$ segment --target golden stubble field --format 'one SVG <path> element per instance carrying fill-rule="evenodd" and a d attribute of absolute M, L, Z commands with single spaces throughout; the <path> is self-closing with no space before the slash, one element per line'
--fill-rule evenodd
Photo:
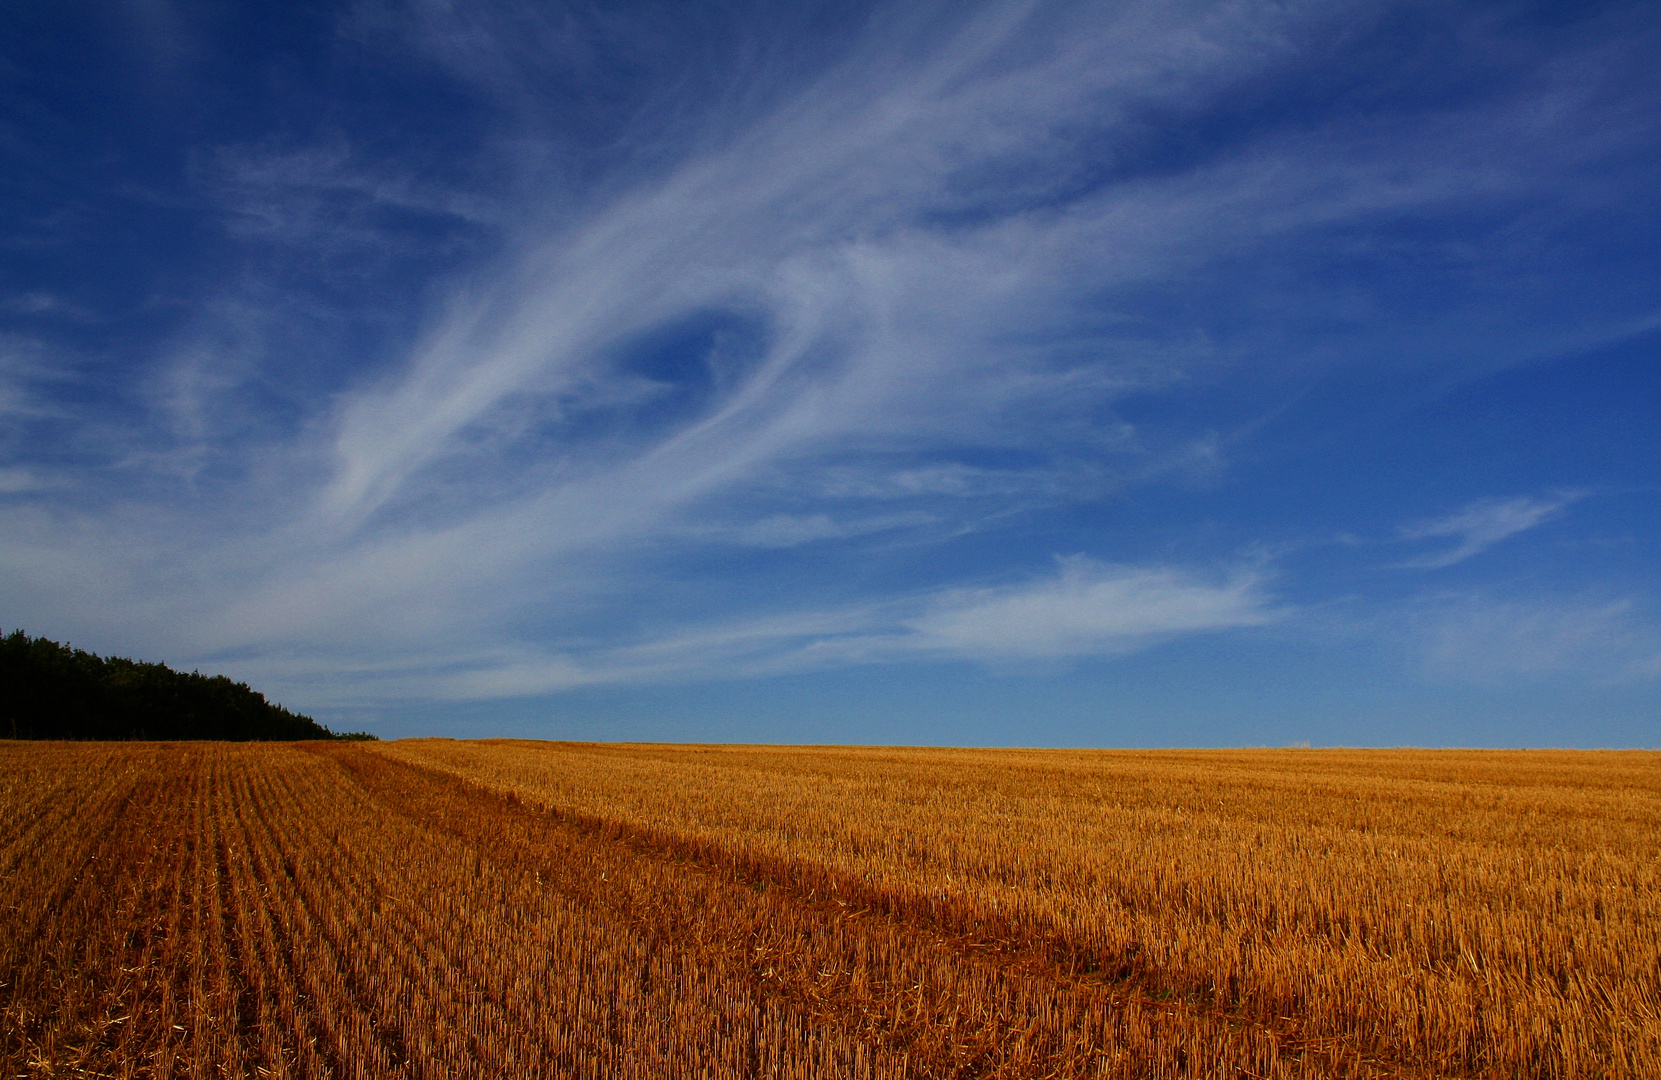
<path fill-rule="evenodd" d="M 1319 1076 L 1661 1077 L 1661 755 L 1643 752 L 1245 751 L 1130 752 L 639 746 L 421 740 L 382 744 L 0 744 L 0 1068 L 5 1075 L 779 1077 Z"/>

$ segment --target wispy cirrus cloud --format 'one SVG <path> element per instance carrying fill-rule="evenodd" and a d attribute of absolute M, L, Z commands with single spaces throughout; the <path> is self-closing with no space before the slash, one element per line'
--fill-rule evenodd
<path fill-rule="evenodd" d="M 943 590 L 886 601 L 691 628 L 639 642 L 589 652 L 536 656 L 506 654 L 445 677 L 425 690 L 459 697 L 524 696 L 581 686 L 621 682 L 750 677 L 849 665 L 931 661 L 1027 662 L 1132 653 L 1181 635 L 1262 627 L 1286 615 L 1254 571 L 1216 579 L 1172 568 L 1114 566 L 1076 555 L 1059 560 L 1056 572 L 997 587 Z"/>
<path fill-rule="evenodd" d="M 1583 177 L 1651 140 L 1657 121 L 1639 108 L 1604 124 L 1623 77 L 1606 44 L 1566 44 L 1544 65 L 1481 16 L 1448 15 L 1501 79 L 1453 79 L 1443 99 L 1402 91 L 1396 49 L 1435 79 L 1436 57 L 1388 31 L 1400 3 L 872 5 L 848 17 L 778 10 L 682 15 L 510 4 L 359 4 L 333 21 L 332 45 L 420 95 L 402 121 L 426 135 L 412 148 L 369 99 L 191 152 L 198 195 L 232 251 L 211 289 L 180 300 L 190 317 L 105 363 L 126 412 L 91 405 L 0 367 L 0 403 L 47 401 L 104 459 L 74 475 L 75 500 L 51 495 L 26 452 L 1 463 L 0 551 L 15 608 L 183 657 L 226 656 L 329 700 L 528 695 L 578 686 L 935 659 L 1016 663 L 1133 652 L 1177 636 L 1244 631 L 1289 616 L 1227 543 L 1183 545 L 1210 528 L 1198 513 L 1162 541 L 1127 525 L 1138 490 L 1229 483 L 1235 440 L 1302 385 L 1385 364 L 1490 371 L 1541 339 L 1529 288 L 1541 263 L 1540 207 L 1598 203 Z M 1578 494 L 1481 500 L 1399 536 L 1443 547 L 1405 566 L 1445 569 L 1561 514 Z M 1568 303 L 1551 324 L 1602 342 L 1652 326 L 1653 295 L 1588 314 Z M 1628 68 L 1648 38 L 1608 35 Z M 1093 552 L 1034 576 L 1053 551 Z"/>
<path fill-rule="evenodd" d="M 0 495 L 25 493 L 41 490 L 49 486 L 35 471 L 23 468 L 0 468 Z"/>
<path fill-rule="evenodd" d="M 1401 538 L 1408 541 L 1431 540 L 1453 540 L 1453 545 L 1446 550 L 1397 564 L 1403 568 L 1438 569 L 1452 566 L 1484 551 L 1510 537 L 1534 528 L 1559 516 L 1565 508 L 1584 497 L 1583 492 L 1562 492 L 1547 498 L 1522 497 L 1508 498 L 1487 498 L 1476 501 L 1445 517 L 1408 526 L 1401 530 Z"/>
<path fill-rule="evenodd" d="M 1221 582 L 1208 581 L 1189 572 L 1168 569 L 1106 566 L 1081 556 L 1061 560 L 1060 573 L 1053 579 L 1004 588 L 955 590 L 932 600 L 924 613 L 907 621 L 915 647 L 928 652 L 984 658 L 1046 658 L 1107 654 L 1138 649 L 1171 636 L 1261 626 L 1273 620 L 1278 613 L 1263 592 L 1260 576 L 1243 572 Z"/>
<path fill-rule="evenodd" d="M 700 312 L 724 311 L 746 320 L 756 341 L 750 369 L 718 389 L 694 422 L 598 462 L 579 441 L 558 446 L 577 468 L 610 470 L 613 489 L 639 493 L 641 511 L 656 518 L 783 461 L 795 467 L 826 450 L 1022 445 L 1042 431 L 1047 452 L 1092 453 L 1105 433 L 1088 415 L 1120 394 L 1163 387 L 1188 376 L 1181 346 L 1067 330 L 1064 346 L 1029 344 L 1054 334 L 1089 292 L 1159 281 L 1282 234 L 1490 193 L 1500 181 L 1487 162 L 1463 176 L 1453 129 L 1444 165 L 1407 183 L 1387 178 L 1387 146 L 1273 143 L 1167 182 L 1126 182 L 1078 196 L 1033 195 L 1041 213 L 973 210 L 970 177 L 1008 155 L 1053 153 L 1054 130 L 1102 110 L 1103 95 L 1175 86 L 1168 93 L 1198 96 L 1281 55 L 1273 44 L 1237 55 L 1185 21 L 1163 24 L 1148 12 L 1022 64 L 1001 59 L 1001 49 L 1034 49 L 1022 19 L 1004 13 L 974 21 L 904 78 L 867 55 L 801 93 L 731 146 L 686 164 L 524 255 L 501 286 L 462 306 L 429 335 L 406 374 L 348 400 L 337 418 L 335 477 L 318 501 L 320 519 L 348 529 L 408 500 L 501 433 L 579 424 L 612 401 L 597 392 L 620 382 L 615 360 L 634 337 Z M 970 224 L 942 230 L 924 223 L 959 214 Z M 531 418 L 499 425 L 504 410 Z"/>
<path fill-rule="evenodd" d="M 1641 684 L 1661 679 L 1661 629 L 1635 598 L 1551 597 L 1504 599 L 1475 595 L 1446 598 L 1426 606 L 1418 615 L 1427 672 L 1440 679 L 1492 684 L 1519 678 L 1536 681 L 1565 676 L 1583 685 Z"/>
<path fill-rule="evenodd" d="M 81 322 L 94 320 L 95 316 L 88 310 L 60 296 L 42 290 L 32 290 L 0 299 L 0 308 L 12 313 L 25 316 L 41 316 Z"/>

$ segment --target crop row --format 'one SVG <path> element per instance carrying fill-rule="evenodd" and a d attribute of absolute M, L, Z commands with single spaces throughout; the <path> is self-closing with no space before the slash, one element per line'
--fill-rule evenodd
<path fill-rule="evenodd" d="M 1191 1002 L 1204 1011 L 1406 1070 L 1454 1074 L 1552 1077 L 1661 1075 L 1661 761 L 1653 754 L 1237 751 L 1206 753 L 1015 752 L 593 746 L 433 740 L 388 744 L 376 753 L 452 774 L 577 819 L 601 822 L 804 889 L 836 890 L 848 901 L 948 935 L 971 936 L 1003 952 L 1043 953 L 1070 970 L 1100 973 L 1124 991 Z"/>
<path fill-rule="evenodd" d="M 1393 1066 L 1287 1023 L 1267 1023 L 1078 964 L 1043 940 L 978 936 L 920 908 L 870 906 L 849 881 L 746 858 L 696 839 L 552 809 L 456 775 L 353 744 L 0 744 L 0 887 L 11 900 L 0 922 L 0 1066 L 7 1075 L 86 1073 L 131 1076 L 413 1076 L 733 1077 L 1371 1075 Z"/>

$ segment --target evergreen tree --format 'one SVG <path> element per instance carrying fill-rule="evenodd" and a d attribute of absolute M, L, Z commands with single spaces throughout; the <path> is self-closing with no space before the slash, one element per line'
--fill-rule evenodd
<path fill-rule="evenodd" d="M 314 720 L 267 701 L 263 695 L 226 677 L 176 672 L 162 664 L 102 657 L 18 630 L 0 639 L 0 738 L 125 740 L 138 739 L 291 740 L 371 737 L 363 735 L 339 736 Z"/>

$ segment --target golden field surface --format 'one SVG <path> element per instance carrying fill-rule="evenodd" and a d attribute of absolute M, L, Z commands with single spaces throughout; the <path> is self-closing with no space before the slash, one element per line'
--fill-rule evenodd
<path fill-rule="evenodd" d="M 1653 753 L 1291 750 L 1138 752 L 644 746 L 418 740 L 382 744 L 0 743 L 0 1073 L 6 1076 L 1137 1077 L 1661 1077 L 1661 756 Z"/>

